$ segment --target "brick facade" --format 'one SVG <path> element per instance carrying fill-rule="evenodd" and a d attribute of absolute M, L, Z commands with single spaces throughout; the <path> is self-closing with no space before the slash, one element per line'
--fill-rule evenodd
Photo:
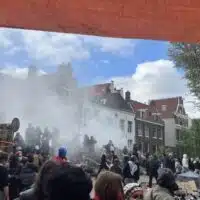
<path fill-rule="evenodd" d="M 149 154 L 155 153 L 155 152 L 160 150 L 160 148 L 164 147 L 165 144 L 164 137 L 165 139 L 164 134 L 165 134 L 164 125 L 162 124 L 158 124 L 146 121 L 138 120 L 136 117 L 135 124 L 136 122 L 135 130 L 136 136 L 135 134 L 136 139 L 135 140 L 139 147 L 141 152 L 147 153 L 151 153 Z M 141 124 L 142 127 L 148 126 L 149 128 L 149 136 L 147 136 L 146 137 L 144 127 L 142 130 L 142 135 L 141 132 L 139 134 L 138 128 L 138 124 Z M 158 129 L 159 127 L 162 132 L 162 136 L 161 138 L 157 136 L 155 137 L 153 137 L 153 128 L 154 128 Z"/>

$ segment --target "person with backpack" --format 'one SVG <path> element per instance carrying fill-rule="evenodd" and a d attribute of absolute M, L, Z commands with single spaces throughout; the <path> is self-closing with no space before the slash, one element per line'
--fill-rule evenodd
<path fill-rule="evenodd" d="M 28 160 L 26 164 L 21 168 L 21 171 L 19 176 L 21 185 L 21 191 L 23 191 L 30 188 L 33 184 L 36 178 L 36 175 L 38 171 L 38 167 L 33 163 L 34 159 L 32 154 L 30 155 L 28 155 Z"/>

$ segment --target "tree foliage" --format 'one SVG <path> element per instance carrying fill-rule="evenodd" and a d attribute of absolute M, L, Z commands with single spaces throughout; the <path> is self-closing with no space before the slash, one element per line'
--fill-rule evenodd
<path fill-rule="evenodd" d="M 199 119 L 195 119 L 194 121 L 193 119 L 192 127 L 190 129 L 186 129 L 182 131 L 181 136 L 182 134 L 182 138 L 178 145 L 182 150 L 182 152 L 188 154 L 188 155 L 193 157 L 200 156 L 200 121 Z"/>
<path fill-rule="evenodd" d="M 200 44 L 177 43 L 171 43 L 169 49 L 169 56 L 175 64 L 175 67 L 184 71 L 185 73 L 185 77 L 188 82 L 188 85 L 192 94 L 196 96 L 198 99 L 199 101 L 200 97 L 200 50 Z"/>

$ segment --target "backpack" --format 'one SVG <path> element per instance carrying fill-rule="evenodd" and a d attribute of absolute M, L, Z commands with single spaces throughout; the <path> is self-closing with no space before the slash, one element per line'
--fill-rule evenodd
<path fill-rule="evenodd" d="M 20 177 L 21 184 L 25 186 L 30 186 L 34 183 L 36 174 L 33 169 L 30 168 L 26 166 L 22 167 L 19 177 Z"/>

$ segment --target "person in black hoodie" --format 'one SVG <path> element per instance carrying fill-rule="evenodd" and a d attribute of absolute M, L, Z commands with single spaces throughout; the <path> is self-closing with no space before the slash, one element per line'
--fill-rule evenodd
<path fill-rule="evenodd" d="M 164 156 L 164 163 L 163 161 L 164 168 L 169 168 L 174 174 L 176 170 L 175 169 L 175 161 L 172 154 L 167 155 L 169 156 L 165 155 Z"/>
<path fill-rule="evenodd" d="M 130 178 L 130 168 L 128 163 L 129 159 L 129 156 L 127 155 L 124 156 L 123 165 L 123 173 L 122 171 L 123 175 L 123 181 L 124 183 L 126 179 Z"/>
<path fill-rule="evenodd" d="M 160 166 L 160 164 L 156 156 L 155 155 L 151 158 L 150 158 L 148 166 L 149 168 L 148 167 L 149 182 L 149 187 L 152 187 L 152 182 L 153 178 L 155 178 L 157 182 L 158 172 L 158 170 Z"/>
<path fill-rule="evenodd" d="M 98 174 L 103 170 L 109 170 L 109 167 L 107 163 L 106 155 L 104 153 L 101 158 L 101 162 L 99 167 Z"/>

